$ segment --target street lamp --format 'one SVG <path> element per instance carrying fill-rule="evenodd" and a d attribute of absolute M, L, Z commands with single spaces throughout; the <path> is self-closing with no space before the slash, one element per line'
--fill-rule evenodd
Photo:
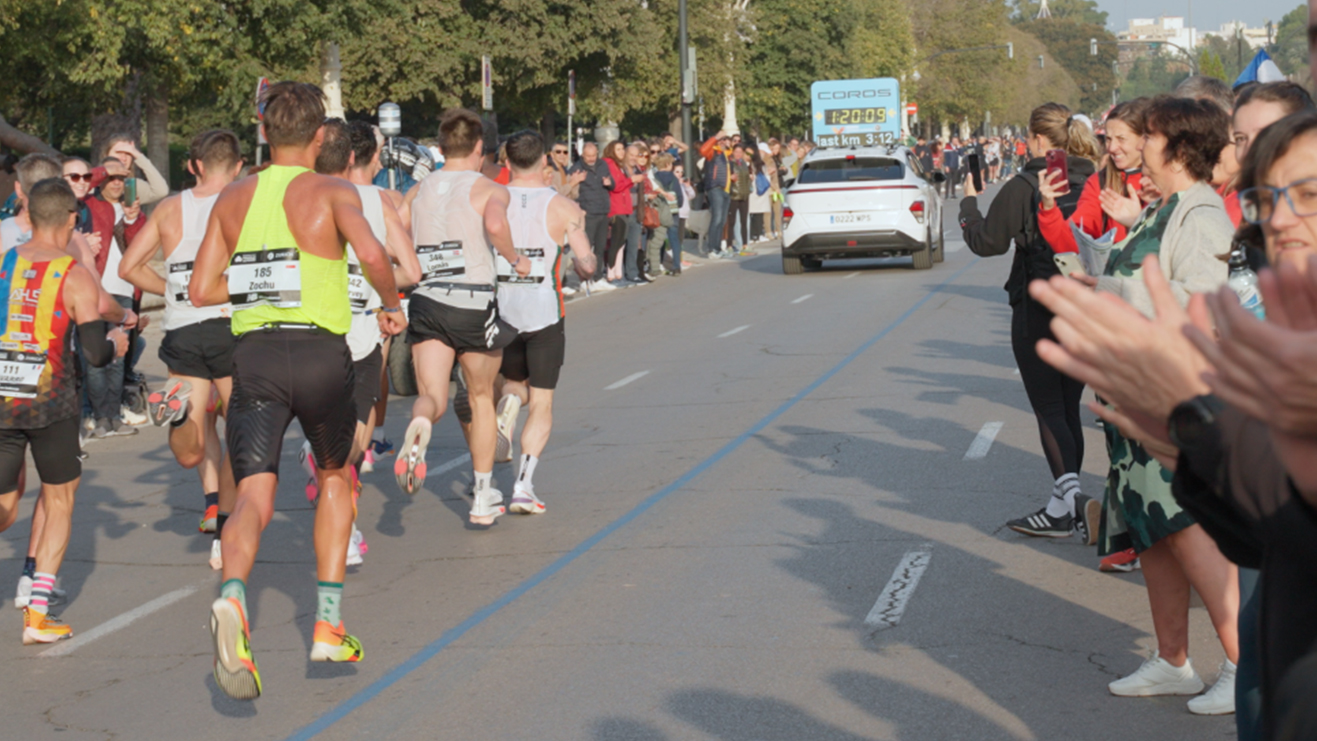
<path fill-rule="evenodd" d="M 382 135 L 387 138 L 387 146 L 391 155 L 393 155 L 394 137 L 401 135 L 401 110 L 398 104 L 391 102 L 385 102 L 380 105 L 377 112 L 379 129 Z M 397 188 L 397 177 L 395 168 L 391 166 L 388 170 L 389 189 L 393 190 Z M 395 158 L 391 156 L 389 162 L 396 162 Z"/>

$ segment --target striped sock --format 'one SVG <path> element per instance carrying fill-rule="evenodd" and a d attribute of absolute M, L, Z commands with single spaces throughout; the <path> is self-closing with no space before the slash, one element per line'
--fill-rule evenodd
<path fill-rule="evenodd" d="M 34 576 L 34 585 L 28 606 L 34 611 L 44 614 L 48 614 L 50 596 L 55 584 L 56 576 L 52 574 L 37 572 Z"/>
<path fill-rule="evenodd" d="M 334 626 L 338 626 L 341 622 L 341 604 L 343 589 L 343 583 L 339 583 L 319 581 L 317 593 L 317 621 L 325 621 Z"/>
<path fill-rule="evenodd" d="M 1073 512 L 1075 504 L 1075 495 L 1081 492 L 1079 478 L 1076 473 L 1067 473 L 1057 479 L 1054 488 L 1054 496 L 1058 496 L 1063 499 L 1068 510 Z"/>

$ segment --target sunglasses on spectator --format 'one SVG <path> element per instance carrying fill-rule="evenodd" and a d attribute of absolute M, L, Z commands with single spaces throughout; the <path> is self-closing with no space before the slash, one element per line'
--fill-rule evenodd
<path fill-rule="evenodd" d="M 651 154 L 658 154 L 661 150 L 657 148 L 653 148 L 649 150 Z"/>
<path fill-rule="evenodd" d="M 1295 216 L 1304 217 L 1317 215 L 1317 178 L 1306 178 L 1291 183 L 1283 187 L 1260 186 L 1241 190 L 1238 195 L 1243 218 L 1252 224 L 1264 224 L 1269 222 L 1274 214 L 1279 201 L 1283 196 Z"/>
<path fill-rule="evenodd" d="M 554 154 L 567 154 L 569 150 L 563 149 L 553 149 L 552 152 Z"/>
<path fill-rule="evenodd" d="M 68 173 L 63 176 L 73 182 L 85 181 L 90 182 L 93 176 L 89 173 Z"/>
<path fill-rule="evenodd" d="M 127 175 L 111 175 L 106 177 L 106 182 L 113 181 L 117 181 L 122 182 L 127 179 Z M 90 176 L 87 176 L 88 181 L 90 181 Z"/>

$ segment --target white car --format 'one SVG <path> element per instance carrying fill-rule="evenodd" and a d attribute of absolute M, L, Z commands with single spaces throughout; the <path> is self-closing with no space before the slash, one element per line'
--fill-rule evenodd
<path fill-rule="evenodd" d="M 784 231 L 782 254 L 784 274 L 799 274 L 806 268 L 818 268 L 825 259 L 911 255 L 914 269 L 928 269 L 943 259 L 942 202 L 937 186 L 945 179 L 943 173 L 925 173 L 915 155 L 903 145 L 856 148 L 816 149 L 808 155 L 797 176 L 786 192 L 785 216 L 790 219 Z"/>

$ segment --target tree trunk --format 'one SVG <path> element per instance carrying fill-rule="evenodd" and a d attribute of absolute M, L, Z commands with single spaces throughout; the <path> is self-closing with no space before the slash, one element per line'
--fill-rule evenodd
<path fill-rule="evenodd" d="M 169 183 L 170 177 L 170 159 L 168 125 L 168 107 L 167 92 L 162 84 L 152 88 L 145 100 L 144 112 L 147 143 L 146 155 Z"/>
<path fill-rule="evenodd" d="M 22 153 L 40 152 L 57 155 L 61 153 L 39 138 L 26 133 L 12 126 L 0 114 L 0 143 L 6 147 Z"/>

